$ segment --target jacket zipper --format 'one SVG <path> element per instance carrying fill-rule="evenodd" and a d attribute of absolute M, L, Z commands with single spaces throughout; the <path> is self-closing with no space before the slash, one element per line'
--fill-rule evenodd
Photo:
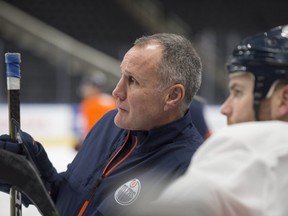
<path fill-rule="evenodd" d="M 128 133 L 125 139 L 124 143 L 121 147 L 113 156 L 109 161 L 103 170 L 102 174 L 97 180 L 88 199 L 86 200 L 85 201 L 80 210 L 78 214 L 78 216 L 82 216 L 87 208 L 90 202 L 94 196 L 97 190 L 103 179 L 107 176 L 118 166 L 129 157 L 137 145 L 138 144 L 138 140 L 136 136 L 135 139 L 134 143 L 132 147 L 126 155 L 109 169 L 108 169 L 110 165 L 113 161 L 120 153 L 127 143 L 129 139 L 130 135 L 130 131 L 128 131 Z"/>

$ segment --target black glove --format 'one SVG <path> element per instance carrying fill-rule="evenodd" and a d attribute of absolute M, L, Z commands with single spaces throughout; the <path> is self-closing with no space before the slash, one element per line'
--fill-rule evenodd
<path fill-rule="evenodd" d="M 7 193 L 9 193 L 11 186 L 12 185 L 8 184 L 0 179 L 0 191 Z"/>
<path fill-rule="evenodd" d="M 17 143 L 12 141 L 8 135 L 0 135 L 0 148 L 10 151 L 17 154 L 26 155 L 27 159 L 31 161 L 35 165 L 38 170 L 42 180 L 46 188 L 49 192 L 53 186 L 53 184 L 56 184 L 59 176 L 56 170 L 53 166 L 49 159 L 45 150 L 42 145 L 38 142 L 34 141 L 34 140 L 29 134 L 19 130 L 19 134 L 21 138 L 22 144 Z M 0 190 L 5 192 L 9 191 L 11 186 L 0 180 Z"/>
<path fill-rule="evenodd" d="M 52 183 L 56 181 L 58 177 L 58 174 L 56 170 L 50 161 L 45 150 L 42 145 L 38 142 L 35 141 L 29 134 L 19 130 L 19 134 L 23 143 L 24 151 L 23 151 L 30 161 L 32 160 L 36 166 L 42 178 L 45 182 Z"/>
<path fill-rule="evenodd" d="M 21 154 L 22 152 L 22 147 L 17 143 L 12 143 L 11 140 L 10 136 L 5 134 L 0 136 L 0 148 L 14 153 Z M 0 191 L 7 193 L 9 193 L 11 186 L 11 185 L 5 182 L 0 179 Z"/>
<path fill-rule="evenodd" d="M 1 135 L 0 138 L 0 149 L 3 149 L 14 153 L 21 154 L 23 153 L 22 148 L 20 144 L 19 143 L 15 143 L 11 141 L 11 139 L 9 135 L 5 134 L 6 135 Z"/>

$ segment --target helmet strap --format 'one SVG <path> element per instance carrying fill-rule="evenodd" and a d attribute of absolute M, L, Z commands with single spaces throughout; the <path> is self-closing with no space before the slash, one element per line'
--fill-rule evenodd
<path fill-rule="evenodd" d="M 255 101 L 254 99 L 254 104 L 253 105 L 255 117 L 256 121 L 260 121 L 260 101 Z"/>

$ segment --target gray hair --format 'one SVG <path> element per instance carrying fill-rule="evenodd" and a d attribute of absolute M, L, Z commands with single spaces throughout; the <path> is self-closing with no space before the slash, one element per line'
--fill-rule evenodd
<path fill-rule="evenodd" d="M 201 60 L 198 54 L 194 48 L 191 42 L 182 36 L 170 33 L 159 33 L 149 36 L 143 36 L 135 41 L 134 46 L 145 46 L 152 43 L 158 44 L 162 46 L 163 48 L 161 61 L 157 68 L 158 75 L 161 81 L 159 88 L 160 91 L 174 84 L 182 84 L 185 89 L 185 104 L 189 106 L 193 98 L 199 89 L 201 84 L 202 65 Z"/>

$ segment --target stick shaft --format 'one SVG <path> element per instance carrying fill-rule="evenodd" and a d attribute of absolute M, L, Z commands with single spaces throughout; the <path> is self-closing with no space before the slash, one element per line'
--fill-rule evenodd
<path fill-rule="evenodd" d="M 8 101 L 9 119 L 9 134 L 12 140 L 17 141 L 17 135 L 20 129 L 20 62 L 21 62 L 19 53 L 6 53 L 5 56 L 6 67 L 7 79 Z M 22 196 L 20 191 L 14 186 L 12 186 L 10 192 L 10 208 L 11 216 L 22 216 Z"/>
<path fill-rule="evenodd" d="M 9 90 L 8 93 L 9 114 L 9 134 L 12 140 L 17 141 L 17 136 L 18 132 L 20 129 L 20 117 L 19 94 L 19 90 Z M 22 214 L 22 196 L 20 191 L 14 186 L 12 186 L 10 192 L 10 208 L 11 216 L 21 216 Z"/>

